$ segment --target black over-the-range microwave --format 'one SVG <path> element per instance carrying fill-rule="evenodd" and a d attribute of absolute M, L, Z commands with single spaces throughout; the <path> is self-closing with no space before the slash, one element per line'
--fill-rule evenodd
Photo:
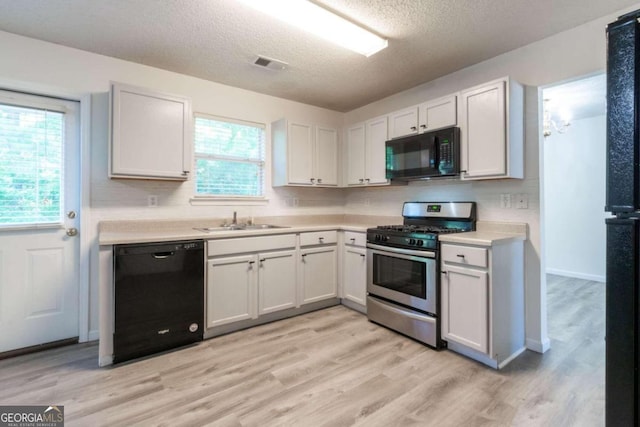
<path fill-rule="evenodd" d="M 386 141 L 385 145 L 386 151 L 386 178 L 394 180 L 414 180 L 456 176 L 460 174 L 460 157 L 459 128 L 451 127 L 430 132 L 423 133 Z"/>

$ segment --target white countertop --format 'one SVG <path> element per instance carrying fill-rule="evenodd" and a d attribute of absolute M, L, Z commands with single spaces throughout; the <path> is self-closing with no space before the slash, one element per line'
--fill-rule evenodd
<path fill-rule="evenodd" d="M 329 217 L 315 217 L 304 218 L 304 224 L 287 225 L 287 221 L 301 221 L 301 217 L 279 217 L 277 221 L 255 221 L 259 223 L 272 223 L 286 227 L 282 228 L 247 230 L 225 230 L 210 232 L 206 232 L 194 229 L 194 227 L 202 227 L 217 226 L 221 222 L 212 222 L 204 223 L 200 220 L 155 221 L 151 220 L 141 221 L 107 221 L 100 224 L 99 245 L 127 244 L 199 239 L 215 239 L 308 232 L 331 230 L 366 232 L 367 228 L 383 224 L 398 223 L 397 218 L 368 216 L 349 217 L 340 215 Z M 485 222 L 477 221 L 477 231 L 469 232 L 439 235 L 439 240 L 445 242 L 485 246 L 491 246 L 510 242 L 516 240 L 527 240 L 527 224 L 518 223 Z"/>
<path fill-rule="evenodd" d="M 109 221 L 106 227 L 101 227 L 99 234 L 99 245 L 105 245 L 175 241 L 179 240 L 235 238 L 241 237 L 295 233 L 319 231 L 334 230 L 362 232 L 366 232 L 367 228 L 374 227 L 379 224 L 347 221 L 340 223 L 333 222 L 327 223 L 303 224 L 287 226 L 281 228 L 246 230 L 224 230 L 209 232 L 194 229 L 194 227 L 205 227 L 218 225 L 210 224 L 204 224 L 192 221 L 176 221 L 171 223 L 161 222 L 155 228 L 153 220 L 146 223 L 138 221 L 134 224 L 126 221 Z"/>
<path fill-rule="evenodd" d="M 439 235 L 439 241 L 447 243 L 465 244 L 483 246 L 489 247 L 497 245 L 509 243 L 515 241 L 523 241 L 527 240 L 527 224 L 523 223 L 482 222 L 478 221 L 476 224 L 476 231 L 468 232 Z"/>

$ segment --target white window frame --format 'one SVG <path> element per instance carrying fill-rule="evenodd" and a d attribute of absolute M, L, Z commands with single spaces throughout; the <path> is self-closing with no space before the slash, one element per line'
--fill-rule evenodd
<path fill-rule="evenodd" d="M 194 113 L 193 130 L 194 146 L 193 165 L 193 192 L 194 196 L 189 200 L 192 205 L 212 205 L 227 204 L 260 205 L 268 203 L 266 196 L 267 167 L 266 163 L 267 151 L 267 126 L 263 123 L 255 122 L 201 113 Z M 246 159 L 242 159 L 237 157 L 205 154 L 196 152 L 195 135 L 195 118 L 199 118 L 248 126 L 252 126 L 262 128 L 264 133 L 263 148 L 264 156 L 264 160 Z M 208 194 L 204 195 L 197 194 L 197 163 L 198 159 L 221 160 L 234 160 L 236 161 L 257 164 L 262 168 L 262 181 L 261 196 L 219 195 Z"/>

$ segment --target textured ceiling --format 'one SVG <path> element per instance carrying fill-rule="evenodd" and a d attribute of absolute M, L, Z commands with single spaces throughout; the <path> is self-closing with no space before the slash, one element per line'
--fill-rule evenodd
<path fill-rule="evenodd" d="M 321 0 L 316 1 L 389 39 L 389 47 L 368 58 L 330 44 L 262 14 L 234 0 L 0 0 L 0 30 L 35 38 L 255 91 L 340 111 L 347 111 L 439 77 L 532 42 L 635 4 L 637 0 Z M 258 54 L 288 62 L 289 67 L 280 73 L 251 65 Z"/>

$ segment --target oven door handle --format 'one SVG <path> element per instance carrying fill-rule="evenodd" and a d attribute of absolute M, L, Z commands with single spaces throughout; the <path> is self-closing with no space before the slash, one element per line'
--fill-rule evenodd
<path fill-rule="evenodd" d="M 367 243 L 367 248 L 373 249 L 390 253 L 394 253 L 407 255 L 428 258 L 434 258 L 436 257 L 435 253 L 430 251 L 424 250 L 414 250 L 385 246 Z"/>

